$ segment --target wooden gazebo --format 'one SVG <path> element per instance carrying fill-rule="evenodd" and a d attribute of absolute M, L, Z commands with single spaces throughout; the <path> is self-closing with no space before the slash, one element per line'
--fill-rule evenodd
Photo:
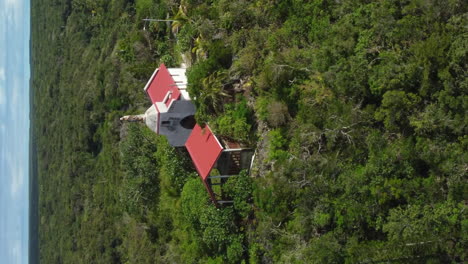
<path fill-rule="evenodd" d="M 219 140 L 212 132 L 208 125 L 203 128 L 198 125 L 195 125 L 185 145 L 199 175 L 213 202 L 216 205 L 228 203 L 233 203 L 229 200 L 226 200 L 222 193 L 216 193 L 212 187 L 218 185 L 222 186 L 226 182 L 228 178 L 239 174 L 241 170 L 250 168 L 253 153 L 252 149 L 243 147 L 238 143 L 225 140 Z"/>

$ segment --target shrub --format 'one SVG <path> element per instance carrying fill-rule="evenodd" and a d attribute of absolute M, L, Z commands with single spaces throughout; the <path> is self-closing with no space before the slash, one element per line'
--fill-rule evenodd
<path fill-rule="evenodd" d="M 236 231 L 236 228 L 233 221 L 233 212 L 232 208 L 228 207 L 224 208 L 216 208 L 213 206 L 206 206 L 203 210 L 199 216 L 199 218 L 201 225 L 201 230 L 203 234 L 203 241 L 210 250 L 219 253 L 223 253 L 232 240 L 233 233 Z"/>
<path fill-rule="evenodd" d="M 247 218 L 250 213 L 252 208 L 250 202 L 251 202 L 253 186 L 252 188 L 252 180 L 245 170 L 238 175 L 234 177 L 230 177 L 226 184 L 223 187 L 223 191 L 234 200 L 234 208 L 237 214 L 243 218 Z"/>
<path fill-rule="evenodd" d="M 259 119 L 268 123 L 272 127 L 277 127 L 281 126 L 285 124 L 289 118 L 289 114 L 287 105 L 283 102 L 274 99 L 269 96 L 262 96 L 257 99 L 255 107 L 257 115 Z"/>
<path fill-rule="evenodd" d="M 388 91 L 383 95 L 382 106 L 378 110 L 375 115 L 376 119 L 382 121 L 387 129 L 391 131 L 396 132 L 404 129 L 409 127 L 409 122 L 408 118 L 413 111 L 415 106 L 419 103 L 420 99 L 417 95 L 410 93 L 406 93 L 402 91 Z"/>
<path fill-rule="evenodd" d="M 143 18 L 149 16 L 151 10 L 153 5 L 154 5 L 152 0 L 136 0 L 135 2 L 135 6 L 136 10 L 137 18 Z"/>
<path fill-rule="evenodd" d="M 286 148 L 287 144 L 287 140 L 283 135 L 281 130 L 279 129 L 275 129 L 271 131 L 268 133 L 269 145 L 268 160 L 272 161 L 277 160 L 281 160 L 285 159 L 288 155 L 288 152 L 284 150 Z"/>
<path fill-rule="evenodd" d="M 191 225 L 195 230 L 200 230 L 201 226 L 200 221 L 201 216 L 207 206 L 208 199 L 208 195 L 200 180 L 201 179 L 192 178 L 184 185 L 181 196 L 181 201 L 182 213 L 184 217 Z"/>
<path fill-rule="evenodd" d="M 242 243 L 242 236 L 238 236 L 231 242 L 227 249 L 227 259 L 229 263 L 239 263 L 241 260 L 244 253 L 244 249 Z"/>
<path fill-rule="evenodd" d="M 237 140 L 246 141 L 249 139 L 251 128 L 250 119 L 251 121 L 252 111 L 248 107 L 244 97 L 241 101 L 235 104 L 229 104 L 225 105 L 225 111 L 219 118 L 215 120 L 211 123 L 213 128 L 217 133 L 221 135 L 230 137 Z"/>
<path fill-rule="evenodd" d="M 128 128 L 128 134 L 120 145 L 121 159 L 121 168 L 123 169 L 125 177 L 123 180 L 124 184 L 120 188 L 120 199 L 128 212 L 141 216 L 143 211 L 157 202 L 159 191 L 158 165 L 154 157 L 156 150 L 156 141 L 154 133 L 137 124 L 131 124 Z"/>
<path fill-rule="evenodd" d="M 190 23 L 186 23 L 180 30 L 177 35 L 177 44 L 182 52 L 187 52 L 192 50 L 192 47 L 194 43 L 194 39 L 196 38 L 197 30 L 194 25 Z"/>

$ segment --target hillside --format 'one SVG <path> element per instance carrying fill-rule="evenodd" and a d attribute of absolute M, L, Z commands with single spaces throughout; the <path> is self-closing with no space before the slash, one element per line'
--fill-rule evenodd
<path fill-rule="evenodd" d="M 39 187 L 39 245 L 41 263 L 462 263 L 466 261 L 468 225 L 467 216 L 467 89 L 468 15 L 465 1 L 385 0 L 381 1 L 353 0 L 273 1 L 127 0 L 33 0 L 31 4 L 34 126 Z M 186 153 L 171 148 L 165 140 L 141 125 L 121 124 L 119 116 L 143 112 L 149 104 L 142 89 L 155 68 L 162 62 L 172 68 L 182 63 L 182 56 L 192 63 L 188 71 L 189 91 L 197 107 L 197 123 L 208 123 L 217 134 L 239 140 L 257 149 L 253 171 L 230 180 L 224 191 L 235 198 L 234 205 L 217 209 L 211 203 Z M 142 22 L 143 18 L 169 19 L 174 22 Z"/>

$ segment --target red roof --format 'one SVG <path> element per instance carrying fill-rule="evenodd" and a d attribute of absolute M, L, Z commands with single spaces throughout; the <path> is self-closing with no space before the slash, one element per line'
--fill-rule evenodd
<path fill-rule="evenodd" d="M 153 104 L 157 102 L 163 102 L 169 92 L 171 92 L 169 96 L 165 102 L 168 107 L 173 100 L 178 100 L 180 96 L 180 92 L 176 84 L 168 70 L 163 63 L 155 72 L 149 81 L 145 88 L 145 89 L 151 100 Z"/>
<path fill-rule="evenodd" d="M 203 129 L 197 124 L 193 129 L 190 135 L 185 144 L 186 147 L 193 161 L 198 172 L 203 180 L 205 181 L 216 162 L 223 149 L 223 148 L 216 137 L 209 128 L 208 125 Z"/>

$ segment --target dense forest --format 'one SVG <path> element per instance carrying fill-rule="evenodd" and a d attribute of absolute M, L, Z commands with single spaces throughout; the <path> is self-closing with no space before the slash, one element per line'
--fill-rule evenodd
<path fill-rule="evenodd" d="M 468 259 L 468 161 L 468 78 L 468 2 L 461 0 L 238 0 L 32 0 L 32 49 L 33 139 L 37 147 L 39 187 L 39 242 L 41 263 L 438 263 L 466 263 Z M 145 83 L 160 62 L 175 68 L 183 62 L 188 63 L 189 91 L 197 107 L 197 123 L 208 123 L 217 134 L 236 139 L 256 149 L 253 169 L 229 180 L 223 191 L 234 197 L 234 204 L 217 208 L 211 202 L 186 152 L 172 148 L 167 141 L 142 125 L 120 123 L 119 116 L 143 112 L 151 104 L 143 91 Z M 167 20 L 147 22 L 144 18 Z"/>

